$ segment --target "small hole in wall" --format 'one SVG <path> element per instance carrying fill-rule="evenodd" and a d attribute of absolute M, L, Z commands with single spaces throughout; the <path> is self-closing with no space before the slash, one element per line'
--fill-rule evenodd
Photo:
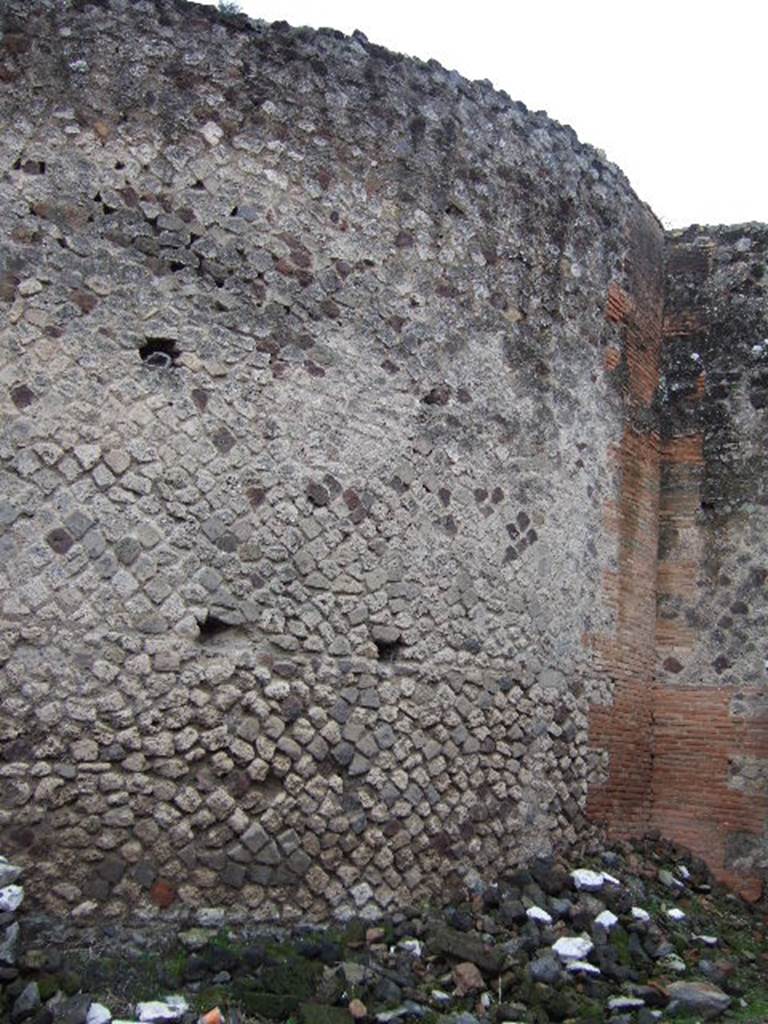
<path fill-rule="evenodd" d="M 208 612 L 205 619 L 198 622 L 198 638 L 200 642 L 206 642 L 218 637 L 223 633 L 234 628 L 232 624 L 227 622 L 213 614 Z"/>
<path fill-rule="evenodd" d="M 175 365 L 177 360 L 181 353 L 176 346 L 176 339 L 157 337 L 148 337 L 139 349 L 140 358 L 145 365 L 154 369 L 164 369 Z"/>
<path fill-rule="evenodd" d="M 378 660 L 386 662 L 395 662 L 399 658 L 404 646 L 402 640 L 398 639 L 390 641 L 374 638 L 374 643 L 377 649 L 377 656 Z"/>

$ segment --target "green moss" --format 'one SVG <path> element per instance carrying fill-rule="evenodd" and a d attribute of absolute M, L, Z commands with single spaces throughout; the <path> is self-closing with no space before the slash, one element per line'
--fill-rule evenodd
<path fill-rule="evenodd" d="M 618 926 L 611 931 L 609 940 L 611 945 L 615 950 L 618 956 L 621 965 L 627 967 L 632 966 L 632 959 L 629 944 L 629 935 L 622 927 Z"/>
<path fill-rule="evenodd" d="M 297 1012 L 301 1001 L 298 997 L 294 996 L 260 992 L 240 992 L 234 1002 L 250 1013 L 274 1020 L 285 1020 Z"/>
<path fill-rule="evenodd" d="M 344 944 L 353 947 L 365 945 L 366 932 L 368 925 L 360 919 L 352 918 L 347 925 L 343 937 Z"/>
<path fill-rule="evenodd" d="M 187 963 L 187 954 L 183 950 L 170 956 L 165 963 L 166 970 L 174 983 L 180 983 L 183 979 Z"/>
<path fill-rule="evenodd" d="M 82 978 L 79 973 L 72 971 L 66 971 L 57 977 L 59 986 L 66 995 L 71 996 L 77 994 L 82 989 Z"/>
<path fill-rule="evenodd" d="M 585 1024 L 601 1024 L 605 1019 L 605 1015 L 603 1007 L 597 1002 L 586 997 L 581 997 L 578 1001 L 577 1005 L 576 1018 L 579 1022 L 585 1022 Z"/>
<path fill-rule="evenodd" d="M 281 964 L 271 967 L 263 968 L 259 975 L 259 986 L 263 991 L 283 995 L 294 995 L 303 999 L 309 999 L 314 993 L 318 980 L 322 973 L 322 965 L 317 962 L 307 960 L 299 957 L 295 957 Z"/>
<path fill-rule="evenodd" d="M 308 1002 L 301 1004 L 299 1010 L 299 1018 L 303 1024 L 349 1024 L 350 1018 L 349 1012 L 343 1008 L 326 1006 L 321 1004 Z"/>
<path fill-rule="evenodd" d="M 39 994 L 42 1002 L 45 1002 L 55 994 L 59 987 L 56 977 L 51 975 L 44 975 L 37 978 Z"/>
<path fill-rule="evenodd" d="M 764 1024 L 768 1019 L 768 988 L 760 986 L 747 992 L 745 996 L 747 1007 L 735 1006 L 728 1013 L 728 1019 L 739 1024 Z"/>

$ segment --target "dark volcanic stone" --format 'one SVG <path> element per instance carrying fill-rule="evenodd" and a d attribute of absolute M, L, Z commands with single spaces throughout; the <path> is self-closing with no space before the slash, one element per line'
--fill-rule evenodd
<path fill-rule="evenodd" d="M 381 977 L 375 986 L 373 992 L 374 1001 L 387 1005 L 396 1005 L 402 1000 L 403 994 L 402 988 L 389 978 L 385 977 Z"/>
<path fill-rule="evenodd" d="M 54 1009 L 54 1018 L 55 1024 L 85 1024 L 88 1011 L 93 1000 L 89 994 L 79 994 L 72 996 L 56 1006 Z"/>
<path fill-rule="evenodd" d="M 573 906 L 570 899 L 554 897 L 549 900 L 548 908 L 555 921 L 568 919 L 570 915 Z"/>
<path fill-rule="evenodd" d="M 528 973 L 533 981 L 547 985 L 553 985 L 559 982 L 563 978 L 564 974 L 563 969 L 560 963 L 554 956 L 549 955 L 545 955 L 536 958 L 529 963 L 528 968 Z"/>
<path fill-rule="evenodd" d="M 518 899 L 511 899 L 507 898 L 502 901 L 499 911 L 499 919 L 504 926 L 509 927 L 519 924 L 525 923 L 527 919 L 526 910 L 522 902 Z"/>
<path fill-rule="evenodd" d="M 263 945 L 257 944 L 248 946 L 242 953 L 241 958 L 244 964 L 250 968 L 257 968 L 270 962 L 270 958 L 267 953 Z"/>
<path fill-rule="evenodd" d="M 208 968 L 211 973 L 218 973 L 224 971 L 231 971 L 237 967 L 238 962 L 238 958 L 232 951 L 216 945 L 208 945 L 203 951 L 202 956 Z"/>
<path fill-rule="evenodd" d="M 38 987 L 35 982 L 29 982 L 15 1000 L 11 1009 L 10 1019 L 14 1023 L 25 1019 L 33 1015 L 40 1006 L 41 1002 Z"/>
<path fill-rule="evenodd" d="M 445 918 L 446 922 L 450 927 L 462 932 L 469 932 L 474 926 L 474 918 L 472 914 L 465 910 L 449 907 L 445 912 Z"/>
<path fill-rule="evenodd" d="M 299 954 L 311 960 L 318 960 L 329 966 L 339 962 L 342 955 L 342 948 L 339 943 L 327 938 L 319 937 L 300 940 L 296 945 L 296 949 Z"/>
<path fill-rule="evenodd" d="M 569 873 L 565 867 L 548 858 L 535 860 L 530 870 L 534 880 L 547 895 L 554 896 L 559 896 L 570 890 L 570 878 Z"/>
<path fill-rule="evenodd" d="M 488 947 L 478 938 L 445 927 L 435 929 L 429 938 L 429 945 L 431 950 L 442 953 L 461 961 L 468 961 L 475 964 L 482 972 L 497 974 L 501 969 L 504 959 L 504 953 L 497 949 Z"/>
<path fill-rule="evenodd" d="M 185 981 L 199 981 L 204 979 L 209 972 L 208 966 L 204 957 L 196 954 L 192 954 L 188 956 L 184 969 L 183 975 Z"/>

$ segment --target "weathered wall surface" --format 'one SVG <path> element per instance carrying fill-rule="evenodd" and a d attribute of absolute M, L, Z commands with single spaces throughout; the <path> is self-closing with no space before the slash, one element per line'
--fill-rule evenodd
<path fill-rule="evenodd" d="M 629 812 L 635 831 L 648 813 L 650 735 L 637 729 L 651 678 L 656 449 L 653 409 L 661 293 L 661 230 L 618 172 L 563 128 L 479 84 L 338 35 L 255 25 L 171 1 L 90 3 L 9 0 L 3 7 L 0 161 L 2 389 L 2 636 L 0 816 L 9 853 L 36 861 L 37 897 L 51 908 L 99 906 L 108 915 L 153 902 L 233 903 L 268 916 L 376 913 L 396 900 L 510 863 L 579 834 L 590 774 L 601 784 L 600 811 L 614 820 Z M 589 707 L 603 723 L 593 737 L 599 760 L 588 748 Z M 604 714 L 615 695 L 621 714 Z"/>
<path fill-rule="evenodd" d="M 766 785 L 768 761 L 767 645 L 768 511 L 768 438 L 765 410 L 768 399 L 768 303 L 765 290 L 768 226 L 747 225 L 732 228 L 690 229 L 670 237 L 665 332 L 661 466 L 657 695 L 655 705 L 654 819 L 663 831 L 707 857 L 717 871 L 749 893 L 757 893 L 766 867 Z"/>

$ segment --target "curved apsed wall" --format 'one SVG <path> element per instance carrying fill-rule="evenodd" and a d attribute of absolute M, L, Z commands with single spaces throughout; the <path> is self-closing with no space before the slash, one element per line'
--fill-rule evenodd
<path fill-rule="evenodd" d="M 503 868 L 581 834 L 590 759 L 586 721 L 590 703 L 608 703 L 616 675 L 609 654 L 595 660 L 593 638 L 615 635 L 624 606 L 605 582 L 633 559 L 637 512 L 620 499 L 634 456 L 624 454 L 629 419 L 650 404 L 636 380 L 656 358 L 626 326 L 638 273 L 659 263 L 660 230 L 617 171 L 565 129 L 481 85 L 337 34 L 256 25 L 172 2 L 80 4 L 6 3 L 0 103 L 0 220 L 9 235 L 1 256 L 3 551 L 0 813 L 9 854 L 36 858 L 37 898 L 50 908 L 97 905 L 109 915 L 148 903 L 237 903 L 265 917 L 378 912 L 400 899 Z M 612 283 L 628 304 L 620 317 L 605 315 Z M 651 429 L 639 412 L 632 431 Z"/>

